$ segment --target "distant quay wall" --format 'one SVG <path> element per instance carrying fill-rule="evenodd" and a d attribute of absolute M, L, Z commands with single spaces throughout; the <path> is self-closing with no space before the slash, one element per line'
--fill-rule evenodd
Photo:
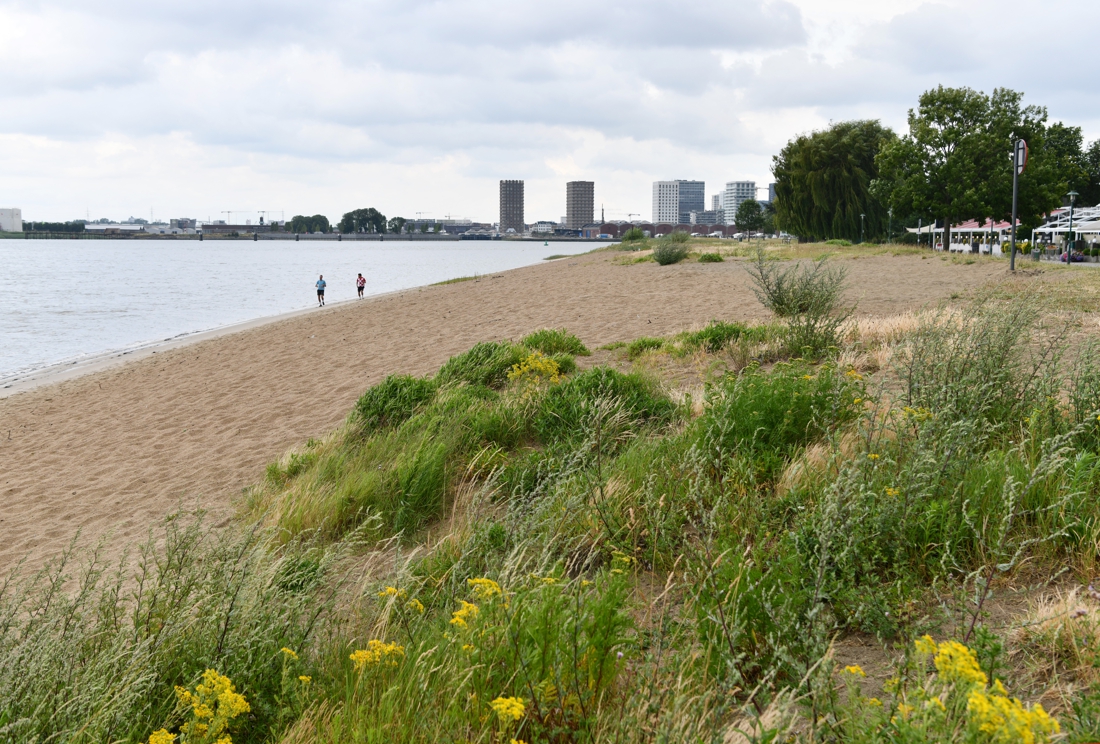
<path fill-rule="evenodd" d="M 251 233 L 238 235 L 220 234 L 151 234 L 129 233 L 106 234 L 86 232 L 57 232 L 27 231 L 23 232 L 0 232 L 0 239 L 38 240 L 45 239 L 84 240 L 126 240 L 239 241 L 357 241 L 389 242 L 412 241 L 426 241 L 455 242 L 464 240 L 460 235 L 406 234 L 372 234 L 368 233 L 352 234 L 331 233 L 327 234 Z M 510 237 L 496 240 L 492 242 L 532 242 L 552 240 L 556 242 L 609 242 L 609 239 L 585 238 L 558 236 Z"/>

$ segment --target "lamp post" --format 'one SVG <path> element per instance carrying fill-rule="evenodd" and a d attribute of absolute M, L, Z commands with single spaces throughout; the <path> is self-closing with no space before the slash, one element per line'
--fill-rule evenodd
<path fill-rule="evenodd" d="M 1067 266 L 1070 265 L 1072 257 L 1072 250 L 1075 243 L 1073 231 L 1073 225 L 1075 202 L 1078 192 L 1071 190 L 1067 195 L 1070 199 L 1070 210 L 1069 231 L 1067 235 L 1066 253 L 1067 259 Z"/>
<path fill-rule="evenodd" d="M 892 206 L 888 211 L 888 243 L 892 243 Z"/>
<path fill-rule="evenodd" d="M 861 228 L 860 243 L 864 242 L 864 221 L 865 213 L 860 213 L 861 221 Z"/>

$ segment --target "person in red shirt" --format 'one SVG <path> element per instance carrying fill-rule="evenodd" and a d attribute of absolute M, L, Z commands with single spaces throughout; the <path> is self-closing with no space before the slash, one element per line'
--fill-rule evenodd
<path fill-rule="evenodd" d="M 362 274 L 363 273 L 359 273 L 356 281 L 356 285 L 358 293 L 358 298 L 363 298 L 366 281 Z"/>

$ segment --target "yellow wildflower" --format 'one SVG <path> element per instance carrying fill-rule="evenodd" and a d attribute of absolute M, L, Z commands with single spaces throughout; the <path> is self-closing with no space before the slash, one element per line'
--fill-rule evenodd
<path fill-rule="evenodd" d="M 490 706 L 497 714 L 503 722 L 517 721 L 522 718 L 525 712 L 525 703 L 523 699 L 518 697 L 499 697 L 490 702 Z"/>
<path fill-rule="evenodd" d="M 311 676 L 305 675 L 300 675 L 298 678 L 300 682 L 304 685 L 309 685 L 312 680 Z"/>
<path fill-rule="evenodd" d="M 875 453 L 870 453 L 867 455 L 870 460 L 874 461 L 880 459 L 880 455 L 879 455 Z"/>
<path fill-rule="evenodd" d="M 900 490 L 896 488 L 886 487 L 885 490 L 886 495 L 890 497 L 896 497 L 900 494 Z"/>
<path fill-rule="evenodd" d="M 424 606 L 418 599 L 414 598 L 408 602 L 407 607 L 415 611 L 419 614 L 423 614 L 425 610 Z"/>
<path fill-rule="evenodd" d="M 479 607 L 475 604 L 470 603 L 463 600 L 460 601 L 461 607 L 452 613 L 452 617 L 450 623 L 462 628 L 466 628 L 468 624 L 468 620 L 475 618 L 479 612 Z"/>
<path fill-rule="evenodd" d="M 476 578 L 467 580 L 468 585 L 472 587 L 476 598 L 483 600 L 489 600 L 502 594 L 500 586 L 493 580 L 486 578 Z"/>
<path fill-rule="evenodd" d="M 361 672 L 365 666 L 383 663 L 388 666 L 397 666 L 397 657 L 404 657 L 404 647 L 393 643 L 387 643 L 373 639 L 368 642 L 367 648 L 354 651 L 349 657 L 354 663 L 355 671 Z"/>
<path fill-rule="evenodd" d="M 507 376 L 509 381 L 538 385 L 547 382 L 554 384 L 561 380 L 560 368 L 557 362 L 541 353 L 536 351 L 524 359 L 521 363 L 513 365 Z"/>
<path fill-rule="evenodd" d="M 876 697 L 872 697 L 867 700 L 868 704 L 877 707 L 882 707 L 883 704 L 881 700 Z"/>
<path fill-rule="evenodd" d="M 296 660 L 299 658 L 296 652 L 286 647 L 282 647 L 281 651 L 285 656 Z"/>
<path fill-rule="evenodd" d="M 176 695 L 182 705 L 191 709 L 192 719 L 181 726 L 180 731 L 186 741 L 203 740 L 229 741 L 228 735 L 223 735 L 232 719 L 251 710 L 250 706 L 244 697 L 236 692 L 234 686 L 229 678 L 212 669 L 204 671 L 202 680 L 192 692 L 180 687 L 176 687 Z"/>
<path fill-rule="evenodd" d="M 914 642 L 915 649 L 919 654 L 930 655 L 935 654 L 937 650 L 937 645 L 934 640 L 927 634 Z"/>
<path fill-rule="evenodd" d="M 862 403 L 864 399 L 856 397 L 853 401 L 853 405 L 858 405 Z"/>
<path fill-rule="evenodd" d="M 552 577 L 544 577 L 539 580 L 546 585 L 553 585 L 558 583 L 558 578 L 550 576 Z"/>
<path fill-rule="evenodd" d="M 812 375 L 807 374 L 802 376 L 802 379 L 807 380 L 811 380 L 813 379 Z"/>
<path fill-rule="evenodd" d="M 931 708 L 937 708 L 941 713 L 946 711 L 945 705 L 939 697 L 933 697 L 926 702 L 926 707 Z"/>
<path fill-rule="evenodd" d="M 851 379 L 859 381 L 863 381 L 863 376 L 854 369 L 850 369 L 844 374 Z"/>
<path fill-rule="evenodd" d="M 148 744 L 173 744 L 176 738 L 176 735 L 170 733 L 165 729 L 163 728 L 152 733 L 150 736 Z"/>
<path fill-rule="evenodd" d="M 969 695 L 967 708 L 971 722 L 983 733 L 990 735 L 992 741 L 1000 743 L 1019 742 L 1030 744 L 1049 741 L 1051 734 L 1059 733 L 1060 727 L 1056 719 L 1049 716 L 1040 704 L 1036 704 L 1029 710 L 1022 705 L 1019 700 L 998 694 L 989 694 L 981 690 L 975 689 Z"/>
<path fill-rule="evenodd" d="M 387 586 L 376 594 L 380 598 L 396 597 L 400 599 L 406 596 L 406 592 L 395 587 L 391 586 Z"/>
<path fill-rule="evenodd" d="M 844 672 L 856 676 L 863 677 L 867 676 L 863 669 L 858 665 L 849 665 L 844 668 Z"/>
<path fill-rule="evenodd" d="M 525 744 L 527 743 L 522 740 L 511 739 L 511 740 L 510 744 Z"/>
<path fill-rule="evenodd" d="M 987 677 L 981 670 L 975 655 L 973 651 L 964 645 L 955 641 L 947 641 L 939 645 L 934 661 L 939 676 L 950 682 L 956 682 L 984 687 L 987 683 Z"/>

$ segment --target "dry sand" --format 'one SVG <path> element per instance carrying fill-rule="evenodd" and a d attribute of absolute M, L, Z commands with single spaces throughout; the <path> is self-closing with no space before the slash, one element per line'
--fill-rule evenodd
<path fill-rule="evenodd" d="M 134 361 L 0 399 L 0 572 L 25 558 L 30 568 L 61 552 L 79 530 L 84 544 L 111 532 L 114 547 L 143 540 L 151 526 L 179 505 L 201 504 L 221 520 L 233 514 L 233 498 L 262 476 L 264 467 L 288 449 L 338 426 L 362 390 L 391 373 L 431 374 L 444 360 L 480 341 L 520 337 L 541 327 L 567 327 L 591 346 L 648 335 L 666 335 L 713 319 L 747 320 L 767 317 L 752 293 L 741 261 L 660 267 L 653 263 L 619 265 L 623 253 L 596 253 L 449 285 L 426 287 L 316 311 L 174 349 L 164 349 Z M 889 315 L 938 301 L 1006 274 L 1003 263 L 982 260 L 968 266 L 916 256 L 848 259 L 850 295 L 862 314 Z"/>

